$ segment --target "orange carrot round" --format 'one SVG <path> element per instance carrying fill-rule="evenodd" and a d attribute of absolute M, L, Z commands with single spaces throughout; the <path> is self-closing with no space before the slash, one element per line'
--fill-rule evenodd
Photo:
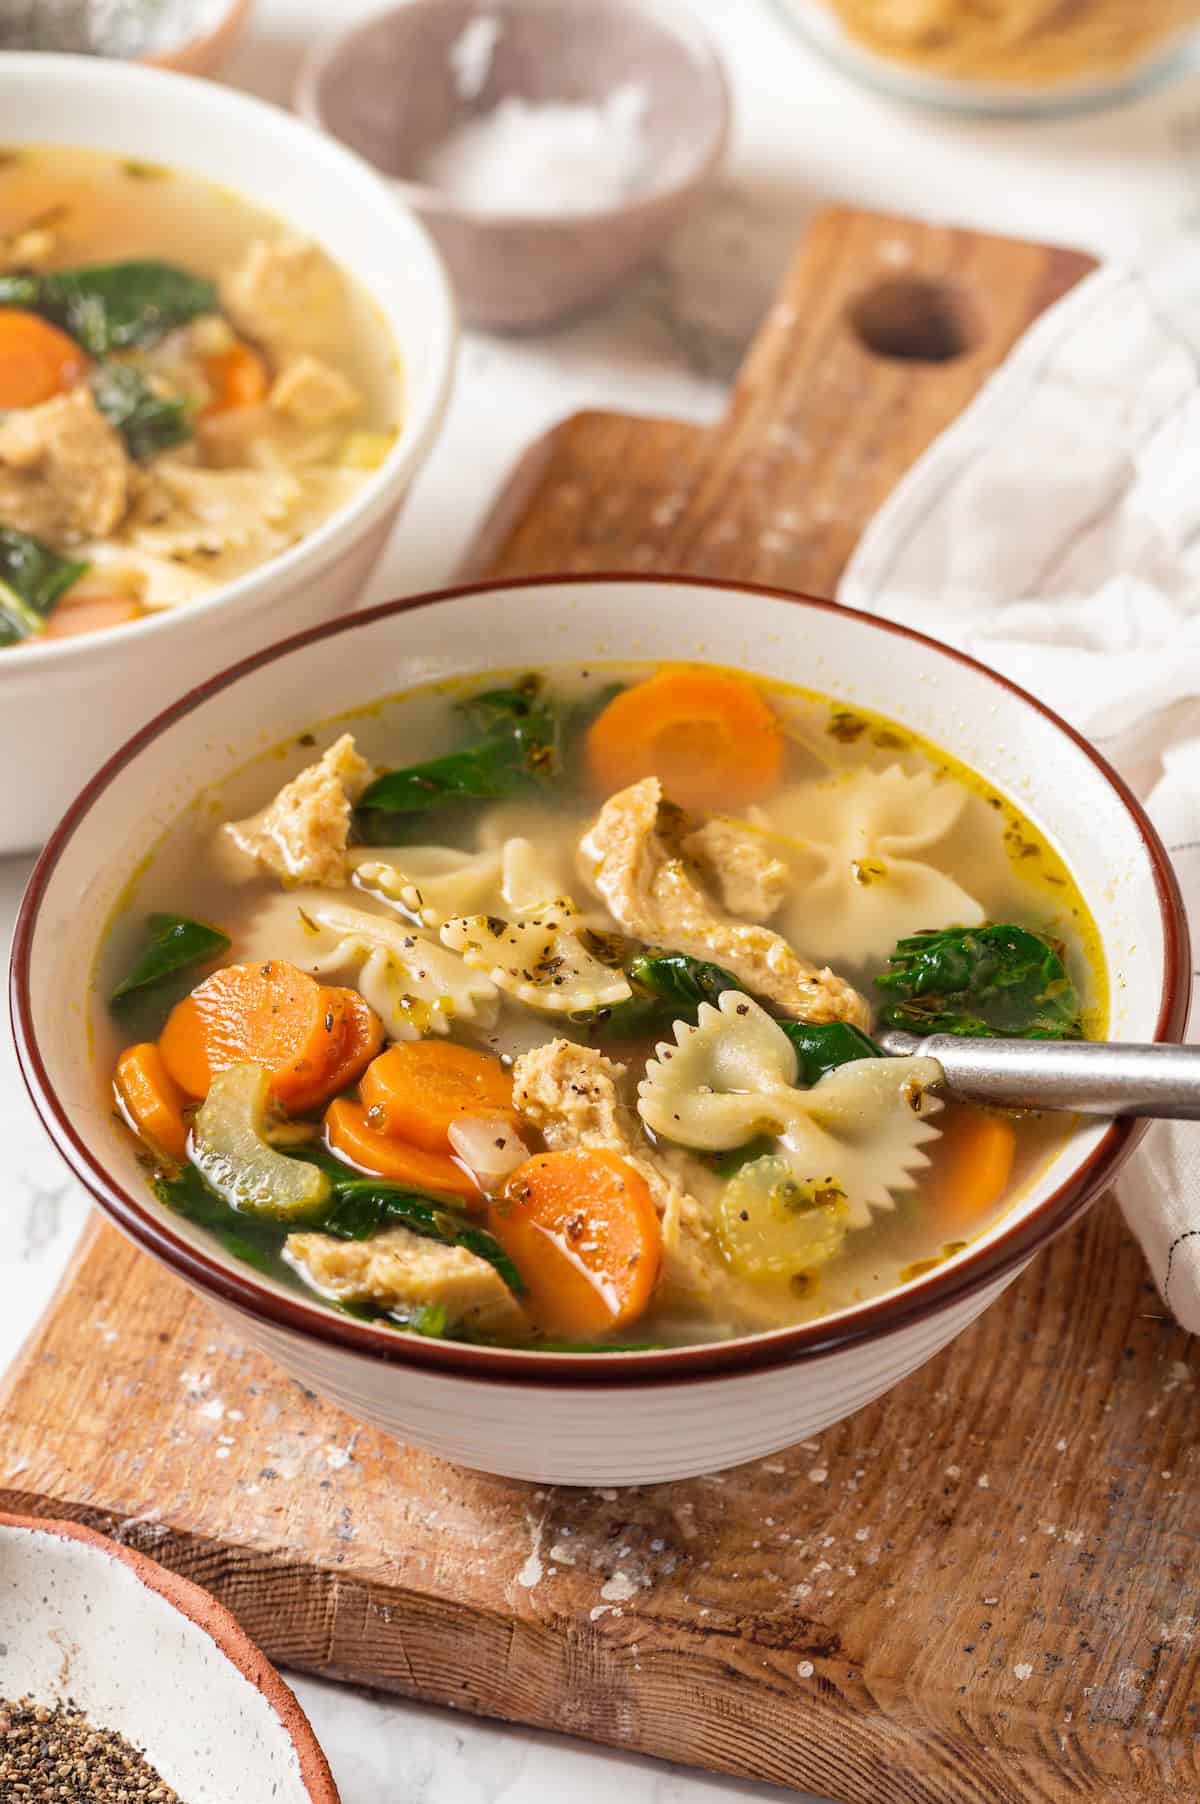
<path fill-rule="evenodd" d="M 204 366 L 205 378 L 210 388 L 212 396 L 199 417 L 206 418 L 247 406 L 259 405 L 266 400 L 270 387 L 270 378 L 264 359 L 249 344 L 239 340 L 233 346 L 207 359 Z"/>
<path fill-rule="evenodd" d="M 959 1104 L 948 1108 L 941 1118 L 942 1132 L 933 1152 L 934 1166 L 923 1188 L 927 1199 L 945 1220 L 966 1227 L 981 1227 L 983 1214 L 1000 1200 L 1011 1178 L 1016 1148 L 1016 1130 L 1006 1118 Z"/>
<path fill-rule="evenodd" d="M 271 1075 L 271 1093 L 293 1113 L 319 1106 L 341 1087 L 340 1075 L 349 991 L 320 986 L 315 979 L 284 960 L 269 960 L 263 963 L 226 966 L 205 980 L 171 1012 L 159 1042 L 165 1068 L 190 1098 L 206 1097 L 213 1075 L 243 1061 L 259 1064 Z"/>
<path fill-rule="evenodd" d="M 526 1284 L 532 1316 L 549 1333 L 569 1340 L 592 1340 L 635 1321 L 648 1307 L 662 1263 L 662 1235 L 649 1187 L 631 1164 L 613 1152 L 578 1150 L 534 1155 L 510 1175 L 503 1198 L 489 1206 L 488 1227 L 516 1264 Z"/>
<path fill-rule="evenodd" d="M 82 379 L 90 366 L 88 356 L 71 337 L 37 315 L 22 309 L 0 309 L 0 409 L 16 409 L 37 405 L 69 389 Z"/>
<path fill-rule="evenodd" d="M 755 685 L 745 678 L 719 670 L 685 667 L 668 669 L 616 696 L 591 725 L 586 742 L 589 781 L 604 796 L 650 776 L 658 776 L 669 799 L 690 810 L 703 811 L 744 806 L 768 794 L 781 781 L 786 743 L 777 718 Z"/>
<path fill-rule="evenodd" d="M 466 1204 L 481 1208 L 484 1204 L 478 1184 L 466 1170 L 446 1154 L 427 1151 L 372 1129 L 362 1106 L 341 1097 L 329 1105 L 324 1118 L 326 1140 L 331 1150 L 361 1171 L 422 1190 L 447 1192 Z"/>
<path fill-rule="evenodd" d="M 447 1152 L 449 1127 L 458 1118 L 470 1115 L 515 1115 L 511 1078 L 496 1058 L 447 1041 L 421 1040 L 392 1045 L 366 1069 L 360 1089 L 370 1125 L 379 1132 L 433 1152 Z"/>
<path fill-rule="evenodd" d="M 293 1112 L 302 1112 L 304 1108 L 316 1106 L 354 1085 L 380 1050 L 384 1036 L 383 1024 L 375 1012 L 357 992 L 347 989 L 337 989 L 332 992 L 341 1011 L 342 1029 L 338 1047 L 328 1070 L 318 1077 L 313 1087 L 314 1100 L 310 1103 L 293 1097 L 291 1105 Z"/>
<path fill-rule="evenodd" d="M 139 617 L 141 611 L 136 601 L 129 597 L 88 595 L 75 600 L 64 599 L 54 608 L 42 636 L 49 639 L 59 639 L 82 635 L 128 623 Z"/>
<path fill-rule="evenodd" d="M 158 1047 L 151 1042 L 127 1047 L 118 1058 L 114 1080 L 116 1101 L 123 1118 L 151 1148 L 179 1161 L 186 1157 L 188 1129 L 183 1114 L 187 1098 L 166 1069 Z"/>

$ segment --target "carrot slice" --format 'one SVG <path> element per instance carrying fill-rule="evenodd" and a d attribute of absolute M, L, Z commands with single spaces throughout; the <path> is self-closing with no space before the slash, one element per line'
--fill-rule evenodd
<path fill-rule="evenodd" d="M 342 1037 L 335 1062 L 319 1083 L 321 1101 L 354 1085 L 380 1050 L 384 1037 L 383 1025 L 378 1015 L 356 991 L 340 989 L 334 992 L 340 999 L 343 1011 Z"/>
<path fill-rule="evenodd" d="M 81 380 L 90 366 L 90 359 L 72 338 L 37 315 L 22 309 L 0 309 L 0 409 L 17 409 L 37 405 L 69 389 Z"/>
<path fill-rule="evenodd" d="M 202 419 L 243 407 L 261 404 L 267 397 L 270 387 L 270 379 L 265 360 L 245 341 L 239 341 L 231 347 L 206 360 L 203 370 L 213 396 L 199 415 Z"/>
<path fill-rule="evenodd" d="M 158 1047 L 152 1043 L 141 1043 L 125 1049 L 118 1059 L 114 1081 L 116 1100 L 123 1117 L 138 1135 L 154 1149 L 180 1161 L 186 1158 L 188 1130 L 182 1113 L 188 1099 L 166 1069 Z"/>
<path fill-rule="evenodd" d="M 447 1041 L 423 1040 L 392 1045 L 366 1069 L 360 1092 L 374 1130 L 433 1152 L 447 1152 L 449 1127 L 459 1116 L 499 1114 L 515 1118 L 511 1078 L 498 1059 Z"/>
<path fill-rule="evenodd" d="M 982 1215 L 1000 1199 L 1011 1178 L 1016 1146 L 1016 1131 L 1008 1119 L 961 1105 L 948 1109 L 942 1118 L 945 1124 L 934 1152 L 934 1166 L 924 1190 L 928 1199 L 945 1218 L 967 1226 L 979 1226 Z"/>
<path fill-rule="evenodd" d="M 748 680 L 726 672 L 699 668 L 670 668 L 616 696 L 595 720 L 588 733 L 586 753 L 589 782 L 604 796 L 653 775 L 659 778 L 668 797 L 685 808 L 700 811 L 741 806 L 761 798 L 778 785 L 784 768 L 785 740 L 779 722 L 758 689 Z"/>
<path fill-rule="evenodd" d="M 315 979 L 284 960 L 269 960 L 263 963 L 226 966 L 209 977 L 173 1009 L 159 1040 L 165 1068 L 190 1098 L 206 1097 L 214 1073 L 249 1060 L 270 1072 L 272 1094 L 294 1113 L 323 1103 L 336 1090 L 346 1027 L 347 991 L 320 986 Z"/>
<path fill-rule="evenodd" d="M 74 601 L 66 600 L 59 603 L 50 617 L 42 636 L 49 639 L 61 639 L 85 634 L 128 623 L 139 617 L 141 611 L 136 601 L 128 597 L 91 595 Z"/>
<path fill-rule="evenodd" d="M 488 1227 L 516 1264 L 527 1286 L 532 1315 L 547 1332 L 567 1339 L 590 1340 L 635 1321 L 648 1307 L 662 1263 L 662 1235 L 650 1190 L 638 1172 L 615 1152 L 578 1150 L 534 1155 L 510 1175 L 503 1198 L 489 1206 Z"/>
<path fill-rule="evenodd" d="M 372 1128 L 362 1106 L 341 1097 L 330 1104 L 324 1117 L 326 1140 L 331 1150 L 364 1172 L 416 1188 L 451 1193 L 457 1200 L 482 1207 L 483 1199 L 478 1185 L 472 1176 L 446 1154 L 431 1152 L 395 1139 Z"/>

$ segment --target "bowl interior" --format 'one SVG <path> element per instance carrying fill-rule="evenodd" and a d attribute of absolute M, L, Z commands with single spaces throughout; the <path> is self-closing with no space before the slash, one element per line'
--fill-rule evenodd
<path fill-rule="evenodd" d="M 412 0 L 345 33 L 318 54 L 301 86 L 301 108 L 390 177 L 414 183 L 420 154 L 461 122 L 514 95 L 532 102 L 598 102 L 620 85 L 630 82 L 646 92 L 646 165 L 640 188 L 647 194 L 682 181 L 708 157 L 724 123 L 724 90 L 716 59 L 688 21 L 659 10 L 652 0 L 512 0 L 500 9 L 471 0 Z M 480 87 L 458 83 L 452 52 L 473 22 L 496 18 L 501 26 Z"/>
<path fill-rule="evenodd" d="M 616 578 L 492 587 L 359 616 L 250 662 L 142 735 L 101 775 L 51 844 L 30 893 L 17 949 L 18 1038 L 41 1112 L 80 1173 L 112 1202 L 114 1184 L 125 1194 L 116 1211 L 143 1238 L 199 1248 L 227 1269 L 238 1269 L 188 1225 L 166 1216 L 149 1195 L 131 1143 L 112 1117 L 107 1072 L 96 1069 L 89 1050 L 89 1016 L 102 1005 L 90 988 L 96 948 L 127 881 L 182 807 L 255 754 L 336 714 L 420 683 L 514 666 L 636 658 L 695 659 L 760 671 L 884 713 L 949 749 L 1016 801 L 1065 858 L 1095 914 L 1112 978 L 1112 1038 L 1154 1039 L 1179 988 L 1174 930 L 1143 826 L 1099 760 L 1040 708 L 979 668 L 914 636 L 838 608 L 719 585 Z M 1107 1130 L 1100 1122 L 1078 1128 L 1045 1174 L 1013 1211 L 958 1258 L 964 1264 L 1042 1206 L 1095 1152 Z M 22 1015 L 20 964 L 28 956 L 28 1000 Z M 921 1283 L 936 1286 L 955 1261 Z"/>
<path fill-rule="evenodd" d="M 46 1529 L 0 1523 L 0 1696 L 14 1701 L 28 1696 L 51 1707 L 69 1696 L 95 1725 L 117 1730 L 144 1751 L 163 1779 L 191 1804 L 227 1804 L 231 1798 L 274 1799 L 279 1804 L 304 1804 L 314 1796 L 305 1780 L 296 1741 L 269 1700 L 206 1631 L 103 1545 Z"/>

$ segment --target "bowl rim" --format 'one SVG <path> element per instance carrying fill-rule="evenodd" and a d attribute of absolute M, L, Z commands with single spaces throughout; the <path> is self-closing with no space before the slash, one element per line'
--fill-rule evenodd
<path fill-rule="evenodd" d="M 298 115 L 355 155 L 419 214 L 441 222 L 456 222 L 482 232 L 576 231 L 636 219 L 668 206 L 703 184 L 717 168 L 727 148 L 732 129 L 733 101 L 729 73 L 715 38 L 696 17 L 667 0 L 509 0 L 509 9 L 550 10 L 567 6 L 639 13 L 686 46 L 713 82 L 715 102 L 708 131 L 683 170 L 670 180 L 654 181 L 608 205 L 588 211 L 566 209 L 547 214 L 494 211 L 463 205 L 438 186 L 386 173 L 361 152 L 356 152 L 327 120 L 323 96 L 324 77 L 358 38 L 366 36 L 386 19 L 411 13 L 412 5 L 436 7 L 440 0 L 412 0 L 406 5 L 386 4 L 348 26 L 335 26 L 308 49 L 293 82 L 292 103 Z"/>
<path fill-rule="evenodd" d="M 414 236 L 405 252 L 421 248 L 431 289 L 431 307 L 443 321 L 437 353 L 441 363 L 423 414 L 410 415 L 408 393 L 397 437 L 382 464 L 353 493 L 297 542 L 197 600 L 155 611 L 133 622 L 59 640 L 30 640 L 5 648 L 0 674 L 48 671 L 94 657 L 97 642 L 136 645 L 184 627 L 181 623 L 208 621 L 241 605 L 266 605 L 296 579 L 315 577 L 383 518 L 428 456 L 444 420 L 452 393 L 459 340 L 459 308 L 442 254 L 424 220 L 367 159 L 327 132 L 271 103 L 203 77 L 145 62 L 65 53 L 14 51 L 0 57 L 0 75 L 34 83 L 78 85 L 91 100 L 106 85 L 114 96 L 129 91 L 131 102 L 188 91 L 219 114 L 237 113 L 262 134 L 288 141 L 299 158 L 310 153 L 326 162 L 326 174 L 350 187 L 357 183 L 357 201 L 374 206 L 373 218 L 385 220 L 391 210 Z M 402 364 L 406 353 L 388 311 L 371 288 L 363 285 Z M 167 166 L 215 186 L 222 186 L 191 161 L 184 148 Z M 269 208 L 285 227 L 293 224 L 286 212 Z M 106 154 L 104 145 L 95 142 L 85 148 Z"/>
<path fill-rule="evenodd" d="M 0 1530 L 41 1533 L 77 1543 L 130 1569 L 143 1588 L 155 1593 L 215 1644 L 221 1654 L 262 1697 L 279 1721 L 295 1748 L 301 1780 L 313 1804 L 340 1804 L 340 1795 L 325 1755 L 301 1703 L 265 1654 L 246 1632 L 228 1608 L 201 1587 L 141 1552 L 76 1521 L 51 1517 L 29 1516 L 0 1511 Z"/>
<path fill-rule="evenodd" d="M 36 862 L 19 910 L 10 959 L 10 1015 L 18 1066 L 35 1111 L 58 1152 L 89 1194 L 124 1232 L 195 1288 L 275 1328 L 389 1365 L 412 1366 L 471 1380 L 540 1389 L 573 1386 L 608 1389 L 708 1381 L 732 1374 L 796 1365 L 877 1339 L 927 1319 L 1015 1273 L 1037 1250 L 1075 1221 L 1132 1150 L 1146 1124 L 1132 1119 L 1115 1120 L 1080 1165 L 1037 1206 L 1013 1221 L 991 1243 L 848 1312 L 728 1341 L 638 1352 L 583 1354 L 483 1347 L 405 1334 L 340 1315 L 318 1302 L 268 1289 L 253 1273 L 184 1240 L 152 1197 L 136 1198 L 114 1180 L 77 1134 L 48 1076 L 34 1028 L 29 968 L 41 904 L 64 849 L 97 798 L 147 745 L 211 696 L 300 649 L 416 611 L 465 598 L 547 588 L 641 584 L 693 587 L 765 598 L 808 610 L 847 616 L 880 633 L 916 643 L 938 656 L 966 667 L 1041 716 L 1082 751 L 1124 807 L 1144 845 L 1156 891 L 1164 946 L 1163 973 L 1154 1041 L 1181 1041 L 1190 1009 L 1190 937 L 1182 896 L 1167 852 L 1138 799 L 1095 747 L 1045 703 L 981 662 L 910 627 L 825 600 L 770 586 L 687 575 L 612 571 L 470 582 L 395 600 L 291 635 L 246 657 L 189 692 L 138 730 L 94 775 L 67 811 Z"/>

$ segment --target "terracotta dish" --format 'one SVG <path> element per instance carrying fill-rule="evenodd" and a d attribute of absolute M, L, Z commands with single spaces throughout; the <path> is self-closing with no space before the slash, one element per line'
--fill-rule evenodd
<path fill-rule="evenodd" d="M 142 1750 L 161 1778 L 191 1804 L 228 1804 L 229 1799 L 271 1799 L 276 1804 L 338 1804 L 338 1790 L 308 1721 L 293 1693 L 228 1611 L 204 1591 L 142 1555 L 75 1523 L 0 1515 L 0 1695 L 14 1702 L 27 1696 L 50 1707 L 68 1698 L 98 1727 L 117 1731 Z"/>

